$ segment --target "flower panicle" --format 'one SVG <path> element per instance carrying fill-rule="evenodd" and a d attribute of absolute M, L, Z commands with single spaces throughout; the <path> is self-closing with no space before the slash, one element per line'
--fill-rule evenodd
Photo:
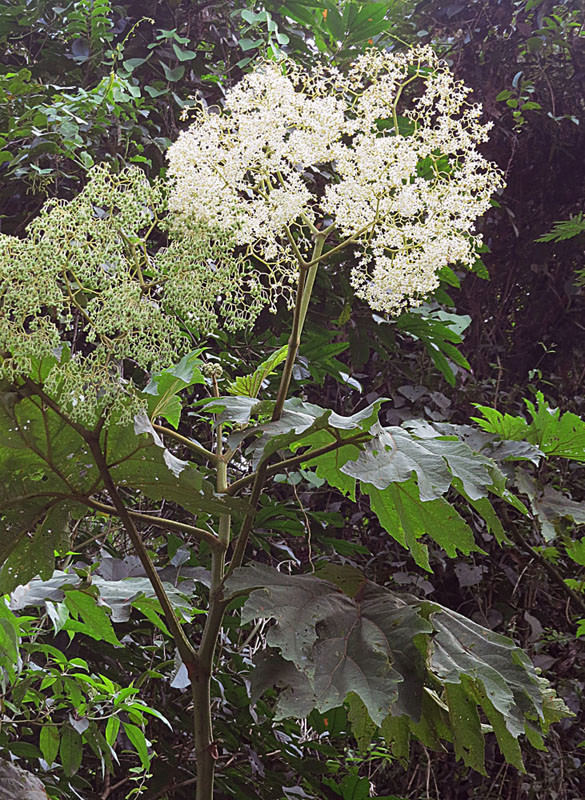
<path fill-rule="evenodd" d="M 167 179 L 151 184 L 137 167 L 114 172 L 104 165 L 91 169 L 86 187 L 71 201 L 49 200 L 28 228 L 25 239 L 0 235 L 0 376 L 13 380 L 68 341 L 72 356 L 54 365 L 47 382 L 79 420 L 95 419 L 103 409 L 136 405 L 135 387 L 150 373 L 169 365 L 190 348 L 192 335 L 203 335 L 221 325 L 230 331 L 251 327 L 264 308 L 274 312 L 283 302 L 291 308 L 300 271 L 309 266 L 316 234 L 326 229 L 328 238 L 320 260 L 345 249 L 351 261 L 351 281 L 357 296 L 379 312 L 395 315 L 419 303 L 439 285 L 440 270 L 448 265 L 473 266 L 482 239 L 474 227 L 503 183 L 500 171 L 480 153 L 479 147 L 489 136 L 490 124 L 481 121 L 481 107 L 470 102 L 470 89 L 459 82 L 428 46 L 397 53 L 369 49 L 344 73 L 321 64 L 310 73 L 292 61 L 263 62 L 227 93 L 222 109 L 199 104 L 193 111 L 193 121 L 169 149 Z"/>

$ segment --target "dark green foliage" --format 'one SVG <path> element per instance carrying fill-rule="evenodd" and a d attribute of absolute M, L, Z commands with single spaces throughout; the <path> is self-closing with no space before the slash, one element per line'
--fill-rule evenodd
<path fill-rule="evenodd" d="M 440 749 L 440 738 L 454 743 L 456 754 L 476 770 L 484 772 L 484 743 L 479 711 L 483 709 L 506 759 L 523 770 L 517 738 L 528 729 L 547 731 L 549 724 L 565 711 L 546 705 L 542 684 L 526 655 L 510 640 L 436 604 L 401 597 L 364 579 L 349 597 L 332 583 L 313 576 L 290 576 L 256 564 L 237 570 L 227 583 L 227 590 L 235 594 L 252 591 L 242 610 L 242 623 L 260 618 L 276 621 L 265 638 L 269 649 L 258 654 L 252 676 L 252 700 L 275 685 L 282 689 L 276 708 L 276 718 L 307 716 L 314 706 L 323 713 L 340 705 L 352 694 L 359 698 L 372 722 L 384 730 L 387 716 L 403 720 L 407 737 L 420 738 L 426 746 Z M 402 730 L 386 724 L 386 735 L 390 738 L 403 735 Z M 364 721 L 357 714 L 358 735 L 364 742 Z"/>
<path fill-rule="evenodd" d="M 77 192 L 91 163 L 139 164 L 154 178 L 164 169 L 164 150 L 181 129 L 180 109 L 191 94 L 215 104 L 258 54 L 282 50 L 310 64 L 319 56 L 342 67 L 367 45 L 401 47 L 399 41 L 428 41 L 447 55 L 495 124 L 488 152 L 506 170 L 508 186 L 485 222 L 487 282 L 480 262 L 474 276 L 448 275 L 431 303 L 394 321 L 382 320 L 351 298 L 349 257 L 320 272 L 294 377 L 295 412 L 309 417 L 265 439 L 277 373 L 265 371 L 286 340 L 285 314 L 262 316 L 252 334 L 234 337 L 220 331 L 204 343 L 229 377 L 219 382 L 222 393 L 259 397 L 259 406 L 232 397 L 234 443 L 239 446 L 235 478 L 246 478 L 252 458 L 274 467 L 274 497 L 263 496 L 253 536 L 254 556 L 273 565 L 289 559 L 295 572 L 317 566 L 316 575 L 279 576 L 285 582 L 329 581 L 323 599 L 355 610 L 362 579 L 349 564 L 357 562 L 385 604 L 394 603 L 419 632 L 412 663 L 432 650 L 434 661 L 408 680 L 425 676 L 420 719 L 388 715 L 378 729 L 360 696 L 351 690 L 343 706 L 312 712 L 302 728 L 295 719 L 273 720 L 274 694 L 262 696 L 252 711 L 244 679 L 265 630 L 239 626 L 239 614 L 226 617 L 213 687 L 219 757 L 217 798 L 358 800 L 374 794 L 389 799 L 581 797 L 582 719 L 558 726 L 545 753 L 524 746 L 544 747 L 535 720 L 521 717 L 533 701 L 517 687 L 521 716 L 505 718 L 485 690 L 485 654 L 453 649 L 459 643 L 488 642 L 494 631 L 511 631 L 574 709 L 582 707 L 584 611 L 577 602 L 584 588 L 582 459 L 583 293 L 574 283 L 582 270 L 583 150 L 582 77 L 584 69 L 581 7 L 574 3 L 279 3 L 248 4 L 75 2 L 59 5 L 11 0 L 0 8 L 0 158 L 2 231 L 21 233 L 47 195 L 69 198 Z M 32 396 L 7 392 L 0 441 L 1 552 L 11 551 L 12 570 L 29 585 L 19 605 L 17 588 L 9 609 L 0 602 L 0 664 L 5 680 L 1 748 L 40 772 L 53 798 L 94 797 L 125 780 L 108 798 L 122 800 L 144 779 L 145 753 L 152 755 L 146 797 L 191 798 L 194 783 L 189 692 L 158 603 L 130 559 L 127 539 L 110 511 L 89 516 L 45 459 L 50 442 L 54 463 L 77 490 L 112 508 L 79 439 L 45 408 L 23 440 L 14 422 L 32 418 Z M 118 472 L 125 500 L 133 510 L 204 526 L 226 506 L 214 494 L 208 470 L 180 465 L 194 454 L 167 436 L 161 449 L 147 419 L 113 433 L 127 457 Z M 183 625 L 197 641 L 206 608 L 207 546 L 145 520 L 140 528 Z M 213 440 L 198 404 L 211 387 L 199 374 L 199 354 L 153 378 L 146 391 L 150 422 L 166 423 L 199 443 Z M 359 421 L 355 428 L 335 427 L 327 408 L 346 419 L 383 398 L 378 432 Z M 300 671 L 274 648 L 254 657 L 298 684 Z M 95 572 L 102 546 L 125 578 L 110 581 Z M 364 439 L 310 458 L 342 437 L 364 433 Z M 399 442 L 406 460 L 397 468 L 387 432 Z M 514 645 L 502 649 L 516 657 L 524 679 L 532 674 Z M 545 726 L 559 714 L 545 689 Z M 508 761 L 529 775 L 503 768 L 495 740 Z M 480 427 L 467 425 L 475 403 L 480 405 Z M 389 671 L 390 696 L 406 684 Z M 312 645 L 343 620 L 334 614 Z M 303 686 L 307 709 L 315 703 L 314 686 Z M 55 550 L 66 571 L 51 576 Z M 469 629 L 446 605 L 472 618 Z M 93 605 L 84 618 L 77 593 Z M 236 519 L 246 508 L 234 501 L 229 508 Z M 253 406 L 258 415 L 239 440 Z M 461 766 L 483 769 L 484 755 L 488 779 Z M 417 600 L 400 592 L 403 587 L 427 598 Z M 83 733 L 77 727 L 86 715 L 93 718 Z M 526 415 L 520 397 L 532 398 Z M 435 570 L 422 577 L 418 564 Z"/>

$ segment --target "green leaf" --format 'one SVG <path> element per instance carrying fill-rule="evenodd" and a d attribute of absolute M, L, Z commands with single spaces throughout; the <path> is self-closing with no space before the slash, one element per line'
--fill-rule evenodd
<path fill-rule="evenodd" d="M 314 694 L 314 707 L 323 712 L 341 704 L 351 690 L 362 699 L 374 723 L 381 724 L 392 707 L 407 708 L 416 716 L 422 688 L 414 680 L 423 668 L 421 656 L 412 641 L 412 637 L 431 628 L 412 608 L 381 604 L 379 587 L 369 584 L 353 599 L 343 594 L 331 583 L 309 576 L 297 576 L 293 579 L 267 567 L 256 565 L 237 570 L 228 581 L 227 590 L 233 592 L 259 585 L 266 587 L 252 592 L 242 610 L 242 623 L 259 618 L 274 619 L 279 623 L 270 629 L 266 640 L 269 646 L 278 649 L 284 659 L 294 663 L 310 684 Z M 409 676 L 402 676 L 395 668 L 399 664 Z"/>
<path fill-rule="evenodd" d="M 108 744 L 113 747 L 115 743 L 117 738 L 120 725 L 120 719 L 116 716 L 110 716 L 107 722 L 105 732 L 105 738 Z"/>
<path fill-rule="evenodd" d="M 490 701 L 485 692 L 480 689 L 477 694 L 481 706 L 492 728 L 497 739 L 500 750 L 504 754 L 506 761 L 514 766 L 521 772 L 525 772 L 520 746 L 517 738 L 506 728 L 505 718 L 502 714 L 498 712 Z M 531 743 L 537 741 L 536 737 L 540 738 L 540 734 L 530 726 L 528 722 L 526 724 L 526 730 L 531 730 L 533 734 Z"/>
<path fill-rule="evenodd" d="M 19 653 L 20 637 L 20 628 L 18 619 L 9 609 L 3 597 L 0 596 L 0 667 L 5 669 L 10 679 L 14 680 L 21 665 Z"/>
<path fill-rule="evenodd" d="M 476 770 L 483 772 L 484 734 L 488 727 L 481 724 L 479 708 L 487 714 L 505 758 L 519 767 L 517 740 L 530 724 L 532 740 L 536 740 L 538 726 L 545 733 L 552 720 L 571 714 L 543 679 L 537 675 L 526 655 L 511 641 L 435 603 L 404 598 L 365 580 L 352 598 L 340 592 L 336 586 L 313 575 L 288 575 L 258 564 L 237 569 L 225 584 L 228 596 L 250 593 L 242 609 L 242 623 L 261 618 L 275 621 L 266 634 L 267 649 L 256 656 L 251 689 L 253 701 L 273 685 L 280 689 L 275 718 L 306 716 L 313 707 L 322 713 L 347 701 L 360 743 L 364 747 L 372 728 L 367 717 L 394 742 L 400 757 L 407 757 L 409 734 L 437 750 L 442 739 L 454 742 L 457 755 Z"/>
<path fill-rule="evenodd" d="M 450 385 L 455 385 L 455 374 L 447 359 L 469 371 L 470 365 L 466 358 L 457 349 L 455 345 L 462 343 L 461 331 L 465 330 L 464 326 L 465 319 L 456 315 L 447 315 L 443 312 L 435 312 L 423 308 L 402 314 L 395 322 L 397 329 L 422 342 L 424 346 L 435 365 L 443 375 Z"/>
<path fill-rule="evenodd" d="M 324 27 L 329 30 L 333 37 L 338 42 L 342 42 L 345 36 L 345 27 L 343 19 L 334 5 L 330 3 L 328 5 L 326 18 L 324 23 Z"/>
<path fill-rule="evenodd" d="M 455 756 L 462 759 L 464 763 L 482 774 L 487 775 L 484 765 L 485 755 L 484 737 L 481 731 L 480 720 L 476 705 L 473 699 L 465 689 L 462 683 L 447 683 L 445 691 L 454 738 Z"/>
<path fill-rule="evenodd" d="M 483 414 L 484 419 L 474 419 L 483 429 L 504 439 L 517 440 L 525 440 L 539 448 L 546 455 L 561 457 L 585 463 L 585 422 L 571 412 L 561 413 L 560 409 L 548 407 L 542 392 L 536 394 L 537 405 L 526 399 L 525 403 L 532 418 L 530 424 L 521 416 L 514 417 L 508 414 L 503 414 L 489 407 L 477 405 L 478 410 Z"/>
<path fill-rule="evenodd" d="M 175 366 L 154 375 L 143 392 L 152 396 L 152 400 L 149 401 L 149 414 L 151 418 L 163 417 L 177 430 L 182 409 L 182 404 L 177 394 L 183 390 L 195 384 L 202 384 L 205 380 L 200 369 L 203 362 L 198 357 L 203 350 L 199 349 L 188 354 Z"/>
<path fill-rule="evenodd" d="M 55 550 L 63 549 L 67 539 L 67 526 L 69 515 L 68 504 L 58 503 L 47 509 L 43 521 L 37 525 L 30 536 L 22 536 L 3 564 L 0 570 L 0 593 L 8 593 L 38 575 L 42 578 L 49 578 L 53 572 Z M 29 515 L 23 514 L 24 519 Z"/>
<path fill-rule="evenodd" d="M 377 727 L 368 714 L 366 706 L 357 694 L 350 692 L 347 697 L 346 701 L 348 706 L 348 719 L 351 725 L 352 732 L 357 742 L 358 748 L 361 752 L 365 752 L 370 744 L 377 730 Z"/>
<path fill-rule="evenodd" d="M 388 487 L 383 491 L 370 484 L 363 484 L 361 488 L 364 493 L 369 496 L 371 509 L 376 515 L 383 528 L 397 541 L 405 548 L 410 551 L 416 563 L 428 572 L 432 571 L 429 563 L 427 546 L 419 542 L 415 530 L 407 524 L 405 528 L 401 523 L 400 516 L 396 507 L 392 490 Z"/>
<path fill-rule="evenodd" d="M 67 777 L 72 777 L 78 770 L 81 765 L 83 746 L 80 734 L 69 725 L 63 727 L 60 741 L 59 750 L 60 756 L 64 771 Z"/>
<path fill-rule="evenodd" d="M 123 722 L 124 731 L 138 754 L 143 767 L 146 769 L 150 766 L 150 757 L 148 751 L 148 744 L 145 736 L 141 728 L 130 723 Z"/>
<path fill-rule="evenodd" d="M 251 454 L 255 466 L 278 450 L 288 448 L 294 451 L 307 442 L 308 438 L 318 431 L 329 430 L 334 438 L 347 438 L 360 432 L 367 433 L 376 423 L 380 407 L 387 399 L 381 398 L 354 415 L 344 417 L 329 409 L 325 409 L 294 397 L 285 402 L 281 419 L 246 430 L 239 438 L 258 436 L 257 440 L 252 442 L 247 452 Z M 234 414 L 228 409 L 221 416 L 219 421 L 231 418 Z M 225 405 L 226 399 L 222 398 L 220 402 Z M 233 437 L 235 443 L 237 438 Z"/>
<path fill-rule="evenodd" d="M 61 602 L 55 603 L 47 599 L 45 606 L 48 614 L 53 624 L 54 633 L 57 634 L 63 628 L 69 616 L 69 612 L 65 604 Z"/>
<path fill-rule="evenodd" d="M 581 566 L 585 567 L 585 537 L 574 541 L 566 545 L 566 550 L 567 554 L 573 561 Z M 585 516 L 585 507 L 583 510 Z"/>
<path fill-rule="evenodd" d="M 564 241 L 580 235 L 585 232 L 585 220 L 582 213 L 572 216 L 567 220 L 559 221 L 555 222 L 552 229 L 547 233 L 535 240 L 537 242 L 555 242 Z M 528 105 L 524 104 L 523 109 Z"/>
<path fill-rule="evenodd" d="M 137 608 L 148 618 L 159 623 L 160 630 L 168 631 L 159 616 L 162 611 L 151 583 L 148 578 L 129 578 L 121 580 L 106 580 L 95 575 L 92 579 L 92 589 L 99 591 L 99 610 L 107 609 L 111 610 L 111 620 L 116 623 L 127 622 L 130 618 L 132 608 Z M 67 590 L 79 587 L 83 580 L 75 573 L 55 571 L 50 579 L 45 581 L 38 579 L 32 581 L 19 593 L 16 608 L 20 610 L 32 606 L 44 606 L 47 610 L 56 603 L 67 611 L 65 603 L 61 602 L 65 596 L 64 586 Z M 188 595 L 184 594 L 167 581 L 163 581 L 163 587 L 179 619 L 193 612 L 193 605 Z M 81 630 L 77 624 L 76 630 Z"/>
<path fill-rule="evenodd" d="M 123 65 L 125 69 L 130 73 L 143 64 L 149 59 L 145 58 L 138 57 L 136 58 L 131 58 L 123 61 Z"/>
<path fill-rule="evenodd" d="M 285 345 L 276 351 L 267 359 L 261 363 L 251 375 L 237 377 L 228 389 L 229 394 L 243 396 L 256 399 L 264 381 L 269 375 L 274 372 L 277 366 L 287 359 L 288 345 Z"/>
<path fill-rule="evenodd" d="M 488 530 L 496 539 L 499 545 L 507 544 L 511 541 L 506 534 L 501 522 L 496 513 L 490 500 L 486 497 L 475 499 L 470 498 L 464 490 L 460 481 L 456 479 L 453 483 L 454 487 L 465 499 L 469 504 L 482 518 L 486 524 Z"/>
<path fill-rule="evenodd" d="M 537 408 L 531 401 L 525 400 L 528 410 L 532 417 L 528 439 L 539 447 L 546 454 L 570 459 L 581 462 L 585 462 L 585 422 L 576 415 L 570 412 L 562 414 L 559 408 L 550 408 L 547 404 L 542 393 L 538 392 L 536 396 L 537 400 Z"/>
<path fill-rule="evenodd" d="M 251 50 L 262 46 L 264 40 L 260 39 L 253 40 L 246 37 L 239 40 L 238 44 L 242 51 L 246 52 Z"/>
<path fill-rule="evenodd" d="M 323 778 L 323 784 L 330 787 L 345 800 L 368 800 L 370 797 L 370 780 L 366 777 L 361 777 L 357 774 L 357 770 L 354 766 L 350 774 L 346 775 L 339 784 L 334 779 L 328 778 Z"/>
<path fill-rule="evenodd" d="M 309 446 L 303 455 L 307 457 L 302 466 L 314 466 L 316 474 L 330 485 L 337 489 L 355 501 L 356 478 L 343 473 L 342 468 L 348 461 L 352 461 L 359 457 L 360 451 L 359 445 L 348 444 L 324 454 L 312 457 L 312 453 L 320 448 L 333 444 L 337 440 L 329 431 L 319 431 L 303 439 L 302 446 Z"/>
<path fill-rule="evenodd" d="M 75 620 L 82 619 L 79 623 L 70 618 L 64 626 L 66 630 L 76 630 L 86 634 L 97 641 L 104 640 L 114 645 L 121 646 L 115 634 L 109 617 L 104 607 L 97 604 L 97 598 L 88 592 L 75 589 L 66 590 L 64 602 Z"/>
<path fill-rule="evenodd" d="M 476 404 L 475 406 L 483 415 L 486 419 L 476 418 L 472 418 L 485 431 L 499 435 L 502 439 L 509 440 L 518 440 L 527 438 L 529 426 L 524 418 L 502 413 L 490 407 Z"/>
<path fill-rule="evenodd" d="M 167 450 L 145 413 L 136 417 L 134 426 L 111 426 L 108 431 L 107 444 L 108 459 L 116 465 L 109 468 L 116 485 L 139 490 L 151 499 L 157 501 L 165 500 L 177 503 L 191 513 L 221 514 L 238 512 L 246 507 L 241 500 L 217 497 L 213 485 L 203 477 L 202 472 L 192 464 L 178 459 Z"/>
<path fill-rule="evenodd" d="M 435 633 L 432 642 L 430 668 L 439 679 L 447 684 L 461 682 L 461 675 L 468 676 L 478 681 L 497 713 L 501 715 L 509 732 L 516 738 L 524 731 L 526 717 L 543 720 L 543 698 L 536 673 L 525 653 L 508 638 L 495 633 L 450 610 L 422 603 L 430 612 L 430 617 Z"/>
<path fill-rule="evenodd" d="M 159 63 L 163 70 L 165 77 L 168 82 L 175 82 L 180 80 L 183 78 L 185 71 L 185 66 L 182 64 L 172 69 L 164 62 L 160 61 Z"/>
<path fill-rule="evenodd" d="M 494 466 L 492 461 L 474 452 L 462 442 L 444 438 L 419 438 L 406 430 L 395 426 L 383 428 L 379 426 L 370 428 L 374 437 L 364 445 L 358 458 L 345 464 L 342 468 L 342 472 L 383 490 L 391 484 L 408 481 L 415 473 L 418 483 L 420 499 L 424 501 L 439 498 L 449 489 L 454 475 L 464 481 L 466 491 L 475 498 L 485 496 L 493 481 L 490 471 Z"/>
<path fill-rule="evenodd" d="M 41 730 L 39 740 L 39 746 L 45 761 L 51 766 L 55 760 L 59 751 L 60 741 L 59 731 L 56 725 L 44 724 Z"/>
<path fill-rule="evenodd" d="M 390 745 L 393 755 L 402 761 L 405 766 L 408 762 L 410 751 L 410 729 L 408 717 L 404 716 L 397 716 L 389 715 L 384 721 L 380 729 L 380 732 L 386 743 Z"/>
<path fill-rule="evenodd" d="M 184 50 L 179 47 L 176 43 L 173 43 L 173 50 L 177 58 L 181 62 L 191 60 L 197 57 L 197 52 L 190 50 Z"/>

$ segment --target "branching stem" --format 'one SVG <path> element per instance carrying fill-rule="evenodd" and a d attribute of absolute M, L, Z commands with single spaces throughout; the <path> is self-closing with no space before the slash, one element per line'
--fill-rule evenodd
<path fill-rule="evenodd" d="M 164 529 L 183 533 L 200 541 L 206 542 L 212 550 L 219 548 L 220 544 L 218 537 L 212 533 L 204 529 L 193 526 L 189 524 L 174 520 L 160 517 L 153 514 L 138 512 L 128 509 L 128 513 L 133 520 Z M 97 511 L 112 515 L 119 516 L 116 507 L 97 501 L 92 498 L 85 498 L 76 499 Z"/>
<path fill-rule="evenodd" d="M 159 576 L 132 518 L 121 497 L 109 470 L 106 459 L 98 439 L 86 432 L 84 438 L 90 448 L 96 465 L 118 515 L 120 518 L 161 605 L 167 625 L 172 635 L 181 656 L 188 669 L 193 669 L 197 662 L 197 655 L 181 626 Z"/>
<path fill-rule="evenodd" d="M 305 452 L 287 459 L 278 462 L 267 467 L 266 473 L 266 477 L 270 477 L 278 473 L 288 469 L 292 469 L 300 464 L 309 462 L 314 459 L 320 456 L 339 449 L 344 446 L 354 444 L 360 444 L 371 438 L 371 434 L 367 432 L 361 432 L 355 436 L 345 439 L 340 439 L 309 452 Z M 231 483 L 226 494 L 234 495 L 254 481 L 256 472 Z"/>
<path fill-rule="evenodd" d="M 160 434 L 168 437 L 195 453 L 205 458 L 215 464 L 219 462 L 220 457 L 197 442 L 189 438 L 184 436 L 175 430 L 159 424 L 153 424 L 153 428 Z"/>

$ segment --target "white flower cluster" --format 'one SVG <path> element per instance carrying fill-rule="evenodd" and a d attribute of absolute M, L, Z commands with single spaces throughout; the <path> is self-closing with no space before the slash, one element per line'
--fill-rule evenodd
<path fill-rule="evenodd" d="M 145 371 L 162 368 L 172 362 L 182 347 L 183 334 L 176 318 L 163 307 L 166 276 L 158 270 L 147 250 L 147 240 L 165 207 L 160 187 L 152 187 L 139 169 L 128 169 L 114 176 L 105 166 L 92 169 L 86 188 L 72 201 L 49 201 L 27 229 L 27 238 L 0 236 L 0 376 L 12 380 L 29 373 L 36 362 L 52 357 L 65 339 L 72 347 L 72 357 L 53 367 L 48 375 L 47 388 L 60 396 L 75 417 L 88 421 L 95 418 L 101 409 L 127 397 L 129 382 L 123 366 L 126 360 L 129 373 L 137 366 Z"/>
<path fill-rule="evenodd" d="M 474 231 L 474 222 L 488 209 L 491 195 L 502 183 L 499 171 L 478 152 L 477 145 L 486 140 L 490 125 L 479 122 L 481 108 L 468 102 L 469 89 L 460 84 L 427 46 L 399 54 L 369 50 L 343 75 L 332 69 L 319 68 L 310 75 L 291 62 L 264 63 L 227 94 L 224 108 L 199 108 L 194 122 L 169 149 L 169 173 L 173 182 L 168 208 L 175 213 L 174 234 L 177 241 L 191 229 L 229 234 L 242 253 L 240 279 L 256 289 L 256 301 L 274 306 L 275 298 L 297 280 L 299 257 L 309 262 L 311 239 L 317 229 L 332 229 L 325 251 L 345 242 L 358 248 L 358 259 L 351 276 L 357 294 L 377 310 L 394 313 L 418 303 L 439 285 L 439 270 L 449 264 L 473 265 L 481 238 Z M 254 257 L 265 264 L 263 272 Z"/>
<path fill-rule="evenodd" d="M 467 103 L 468 92 L 428 48 L 417 48 L 400 55 L 368 50 L 346 74 L 320 67 L 310 75 L 292 62 L 264 63 L 227 94 L 224 109 L 200 109 L 193 124 L 169 150 L 170 191 L 150 184 L 138 168 L 112 174 L 105 166 L 93 168 L 83 192 L 69 202 L 49 201 L 27 230 L 26 239 L 0 235 L 0 378 L 26 375 L 35 362 L 55 352 L 64 340 L 72 345 L 72 357 L 53 367 L 46 386 L 81 420 L 95 419 L 103 407 L 122 409 L 132 391 L 132 374 L 144 375 L 172 363 L 188 345 L 187 330 L 204 333 L 221 323 L 231 330 L 251 326 L 263 308 L 275 309 L 280 296 L 290 303 L 299 274 L 311 262 L 315 240 L 326 243 L 319 261 L 347 247 L 354 251 L 352 281 L 357 294 L 377 310 L 394 313 L 418 302 L 438 285 L 440 268 L 450 264 L 472 265 L 480 238 L 474 231 L 474 222 L 488 208 L 491 194 L 502 184 L 499 171 L 476 150 L 490 129 L 479 121 L 480 107 Z"/>

